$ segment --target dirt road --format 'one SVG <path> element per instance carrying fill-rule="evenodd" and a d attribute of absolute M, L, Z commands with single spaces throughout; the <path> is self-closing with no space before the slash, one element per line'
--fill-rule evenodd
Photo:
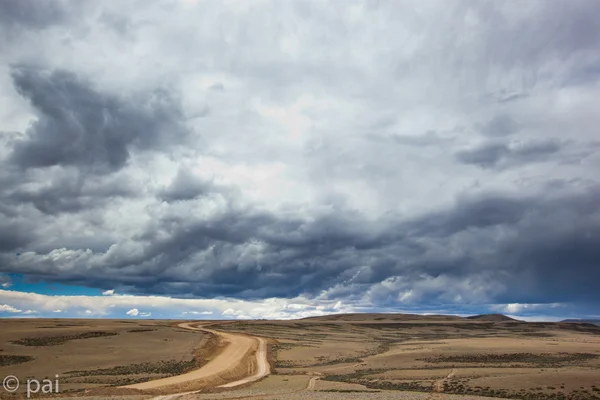
<path fill-rule="evenodd" d="M 265 339 L 256 337 L 259 342 L 255 357 L 256 363 L 256 372 L 251 376 L 242 379 L 237 381 L 231 382 L 218 387 L 227 388 L 238 386 L 258 380 L 270 373 L 270 366 L 267 360 L 267 343 Z"/>
<path fill-rule="evenodd" d="M 454 368 L 447 376 L 442 379 L 439 380 L 434 383 L 433 390 L 431 394 L 428 398 L 428 400 L 433 399 L 440 398 L 440 393 L 442 393 L 444 389 L 444 384 L 455 375 L 458 371 L 458 370 Z"/>
<path fill-rule="evenodd" d="M 316 390 L 315 389 L 317 379 L 320 379 L 317 377 L 311 377 L 309 381 L 305 390 L 310 391 Z"/>
<path fill-rule="evenodd" d="M 154 389 L 196 381 L 204 381 L 209 387 L 211 382 L 221 382 L 230 378 L 234 379 L 239 377 L 240 371 L 248 361 L 248 356 L 255 349 L 253 365 L 255 372 L 250 376 L 221 385 L 220 387 L 232 387 L 256 381 L 269 374 L 270 368 L 267 359 L 267 344 L 265 339 L 251 336 L 217 331 L 202 327 L 192 326 L 192 323 L 181 323 L 180 328 L 203 331 L 219 336 L 227 344 L 222 352 L 205 365 L 198 369 L 181 375 L 130 385 L 124 387 L 144 390 Z"/>

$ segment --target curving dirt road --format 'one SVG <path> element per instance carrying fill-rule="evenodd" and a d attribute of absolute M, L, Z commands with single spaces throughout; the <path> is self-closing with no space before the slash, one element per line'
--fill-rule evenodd
<path fill-rule="evenodd" d="M 315 390 L 316 382 L 319 378 L 317 377 L 311 377 L 309 380 L 309 381 L 305 390 L 310 391 L 311 391 Z"/>
<path fill-rule="evenodd" d="M 237 370 L 247 362 L 247 356 L 252 350 L 256 349 L 254 356 L 255 373 L 250 376 L 218 386 L 223 388 L 233 387 L 259 380 L 270 373 L 270 367 L 267 358 L 267 344 L 265 339 L 251 336 L 217 331 L 202 327 L 196 327 L 188 323 L 181 323 L 180 328 L 203 331 L 219 336 L 226 344 L 225 348 L 213 359 L 199 369 L 184 374 L 146 382 L 124 386 L 123 387 L 143 390 L 160 388 L 200 380 L 209 383 L 213 381 L 224 381 L 230 376 L 235 376 Z"/>
<path fill-rule="evenodd" d="M 445 377 L 439 380 L 434 383 L 432 392 L 429 396 L 427 400 L 432 400 L 438 398 L 440 398 L 440 393 L 444 392 L 443 391 L 445 382 L 452 378 L 458 371 L 456 368 L 453 368 L 451 372 Z"/>
<path fill-rule="evenodd" d="M 251 376 L 242 379 L 237 381 L 231 382 L 218 387 L 227 388 L 234 387 L 238 386 L 258 380 L 270 373 L 270 366 L 267 360 L 267 343 L 264 338 L 256 337 L 258 341 L 258 346 L 255 357 L 256 361 L 256 372 Z"/>

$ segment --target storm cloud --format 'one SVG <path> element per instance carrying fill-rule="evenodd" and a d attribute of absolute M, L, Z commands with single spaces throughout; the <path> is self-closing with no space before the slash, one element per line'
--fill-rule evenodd
<path fill-rule="evenodd" d="M 19 94 L 29 100 L 36 112 L 36 119 L 25 133 L 25 138 L 14 143 L 12 161 L 22 168 L 60 166 L 75 166 L 93 173 L 107 173 L 123 168 L 129 159 L 130 147 L 135 146 L 145 149 L 161 148 L 173 142 L 181 141 L 184 132 L 179 111 L 165 92 L 157 91 L 124 100 L 100 93 L 81 80 L 73 73 L 62 71 L 47 72 L 34 69 L 15 67 L 12 72 L 13 83 Z"/>
<path fill-rule="evenodd" d="M 15 0 L 5 0 L 1 6 L 0 21 L 5 28 L 12 28 L 20 25 L 24 27 L 38 29 L 62 22 L 66 19 L 67 15 L 64 5 L 61 1 L 47 2 L 34 5 L 32 2 Z"/>
<path fill-rule="evenodd" d="M 302 299 L 315 313 L 321 301 L 331 310 L 466 310 L 478 305 L 495 305 L 489 310 L 540 310 L 557 304 L 586 314 L 600 303 L 596 282 L 600 281 L 600 149 L 597 130 L 600 117 L 593 105 L 598 101 L 598 29 L 587 23 L 600 15 L 598 2 L 579 0 L 557 7 L 547 3 L 469 2 L 357 1 L 334 3 L 256 1 L 249 5 L 210 1 L 154 2 L 138 14 L 135 2 L 80 3 L 75 10 L 58 1 L 48 3 L 53 12 L 41 15 L 26 12 L 33 2 L 7 2 L 0 24 L 14 38 L 0 57 L 0 142 L 0 271 L 32 280 L 82 286 L 138 296 L 155 295 L 193 299 L 231 298 L 249 304 L 267 299 Z M 258 316 L 241 306 L 230 315 Z M 124 310 L 145 310 L 124 301 Z"/>
<path fill-rule="evenodd" d="M 543 142 L 531 143 L 519 143 L 514 146 L 511 146 L 505 143 L 488 143 L 473 149 L 460 151 L 457 155 L 458 160 L 464 163 L 476 165 L 484 168 L 501 167 L 508 167 L 533 162 L 546 161 L 551 158 L 552 154 L 558 152 L 561 148 L 561 144 L 554 140 L 548 140 Z"/>

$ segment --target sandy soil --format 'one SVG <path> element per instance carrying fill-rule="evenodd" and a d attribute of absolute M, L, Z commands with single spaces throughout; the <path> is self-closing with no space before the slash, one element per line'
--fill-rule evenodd
<path fill-rule="evenodd" d="M 431 394 L 427 393 L 370 390 L 360 385 L 322 381 L 319 377 L 297 376 L 281 376 L 273 375 L 247 388 L 231 391 L 216 393 L 195 393 L 177 397 L 177 400 L 239 400 L 243 399 L 264 400 L 340 400 L 353 399 L 386 400 L 390 399 L 403 400 L 485 400 L 490 398 L 475 396 L 461 396 L 438 393 Z M 160 400 L 174 400 L 172 398 Z"/>
<path fill-rule="evenodd" d="M 156 379 L 168 376 L 169 372 L 178 373 L 176 369 L 188 369 L 188 365 L 193 366 L 194 349 L 204 348 L 207 336 L 198 331 L 185 330 L 173 325 L 174 321 L 143 320 L 137 321 L 126 320 L 76 319 L 0 319 L 0 356 L 31 357 L 31 361 L 13 364 L 0 364 L 0 378 L 11 374 L 21 378 L 30 377 L 54 377 L 57 373 L 60 377 L 61 391 L 89 389 L 111 385 L 126 385 L 141 379 Z M 91 332 L 101 332 L 108 335 L 81 339 L 73 339 Z M 41 342 L 31 346 L 17 343 L 20 340 L 33 338 Z M 45 339 L 51 340 L 57 338 L 73 338 L 52 345 L 44 343 Z M 164 362 L 172 363 L 173 369 L 166 368 Z M 153 368 L 139 368 L 148 365 Z"/>
<path fill-rule="evenodd" d="M 224 349 L 213 359 L 199 369 L 183 374 L 136 384 L 123 386 L 125 388 L 139 389 L 144 390 L 161 388 L 199 381 L 205 383 L 205 387 L 222 380 L 233 380 L 217 387 L 229 388 L 253 382 L 266 376 L 270 371 L 267 359 L 267 345 L 265 339 L 241 334 L 235 334 L 216 331 L 203 326 L 194 326 L 190 323 L 181 323 L 181 328 L 215 334 L 225 345 Z M 243 365 L 248 357 L 252 357 L 254 373 L 244 377 Z"/>
<path fill-rule="evenodd" d="M 403 393 L 412 392 L 412 398 L 452 398 L 451 394 L 475 398 L 479 396 L 538 400 L 559 399 L 585 400 L 600 399 L 600 329 L 591 325 L 556 323 L 527 323 L 494 316 L 471 319 L 437 316 L 375 315 L 355 314 L 291 321 L 247 321 L 214 326 L 214 328 L 251 334 L 260 332 L 261 336 L 276 339 L 278 344 L 273 347 L 272 365 L 276 373 L 287 377 L 316 374 L 320 375 L 311 398 L 326 398 L 325 390 L 338 393 L 344 398 L 351 398 L 350 394 L 358 389 L 347 385 L 362 384 L 363 391 L 369 389 L 385 392 Z M 340 383 L 337 387 L 318 390 L 326 383 Z M 368 397 L 376 398 L 381 395 L 369 393 Z M 421 392 L 425 397 L 418 396 L 413 392 Z"/>
<path fill-rule="evenodd" d="M 5 322 L 0 335 L 11 340 L 24 337 L 96 331 L 117 332 L 118 336 L 107 336 L 69 341 L 63 344 L 43 347 L 29 347 L 7 342 L 1 346 L 6 356 L 37 355 L 53 368 L 59 365 L 68 372 L 69 363 L 91 365 L 104 358 L 107 347 L 124 353 L 120 363 L 127 363 L 127 353 L 140 358 L 143 354 L 130 351 L 130 347 L 147 348 L 149 354 L 167 354 L 166 359 L 172 358 L 171 350 L 188 348 L 182 358 L 195 356 L 197 361 L 192 372 L 175 375 L 169 370 L 171 378 L 154 373 L 154 381 L 139 385 L 134 381 L 121 386 L 133 386 L 139 389 L 107 387 L 84 392 L 64 393 L 60 396 L 86 396 L 88 400 L 104 399 L 121 400 L 149 400 L 158 395 L 157 400 L 190 400 L 245 399 L 268 400 L 417 399 L 481 399 L 489 397 L 534 400 L 600 400 L 600 328 L 592 325 L 556 323 L 525 323 L 496 316 L 468 319 L 458 317 L 373 314 L 355 314 L 290 321 L 203 321 L 204 326 L 194 327 L 200 322 L 168 321 L 135 321 L 128 325 L 123 321 L 53 321 Z M 80 385 L 111 385 L 110 377 L 97 375 L 80 377 Z M 67 348 L 75 354 L 94 354 L 79 361 L 64 354 Z M 138 373 L 127 370 L 121 379 L 138 379 Z M 37 360 L 5 367 L 25 369 Z M 76 385 L 75 378 L 69 376 L 69 384 Z"/>
<path fill-rule="evenodd" d="M 252 375 L 248 377 L 232 382 L 219 386 L 223 388 L 230 388 L 243 385 L 249 383 L 254 382 L 268 375 L 270 371 L 270 366 L 267 359 L 267 341 L 263 338 L 257 338 L 259 343 L 258 348 L 256 354 L 256 361 L 257 365 L 256 372 Z"/>

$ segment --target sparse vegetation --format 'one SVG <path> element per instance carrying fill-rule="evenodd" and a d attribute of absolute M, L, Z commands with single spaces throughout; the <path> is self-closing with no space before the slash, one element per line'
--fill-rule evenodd
<path fill-rule="evenodd" d="M 65 377 L 80 377 L 104 375 L 115 375 L 119 376 L 149 374 L 156 374 L 168 376 L 178 375 L 189 371 L 193 369 L 197 366 L 195 358 L 187 361 L 178 361 L 174 360 L 162 361 L 154 363 L 145 363 L 133 364 L 108 368 L 90 370 L 74 371 L 65 372 Z M 135 382 L 141 382 L 152 379 L 152 377 L 148 377 L 140 381 Z"/>
<path fill-rule="evenodd" d="M 571 364 L 600 357 L 596 354 L 584 353 L 544 353 L 538 354 L 528 353 L 480 354 L 466 354 L 429 357 L 417 359 L 431 363 L 475 363 L 480 364 L 515 363 L 536 364 L 536 366 L 552 367 L 567 363 Z"/>
<path fill-rule="evenodd" d="M 269 356 L 275 380 L 296 388 L 310 399 L 311 393 L 334 399 L 336 392 L 341 398 L 357 396 L 369 392 L 364 398 L 382 399 L 399 395 L 392 391 L 431 393 L 440 392 L 457 395 L 530 400 L 600 400 L 600 385 L 597 378 L 600 371 L 600 339 L 596 333 L 600 327 L 555 323 L 530 323 L 515 321 L 481 321 L 449 317 L 447 321 L 438 316 L 431 320 L 420 315 L 416 320 L 397 315 L 369 317 L 354 315 L 347 322 L 342 315 L 297 321 L 239 321 L 211 325 L 212 329 L 273 338 L 269 345 Z M 86 321 L 86 329 L 97 332 L 122 332 L 104 348 L 111 352 L 135 343 L 131 348 L 139 352 L 141 344 L 148 343 L 149 357 L 143 358 L 136 352 L 136 361 L 109 363 L 72 368 L 69 373 L 60 372 L 69 387 L 110 387 L 137 383 L 185 373 L 210 361 L 221 347 L 215 336 L 202 336 L 202 347 L 198 348 L 198 333 L 177 326 L 172 322 L 158 322 L 150 324 L 125 325 L 122 321 Z M 39 320 L 30 330 L 23 330 L 24 323 L 19 322 L 19 332 L 38 333 L 4 335 L 4 354 L 17 352 L 8 343 L 43 345 L 48 348 L 21 349 L 21 356 L 36 356 L 35 360 L 14 367 L 21 375 L 26 376 L 44 354 L 57 354 L 52 344 L 81 338 L 81 326 L 74 321 L 72 328 L 62 327 L 61 336 L 46 336 L 58 331 L 41 330 Z M 97 346 L 93 341 L 81 341 L 76 344 L 87 349 Z M 55 325 L 45 321 L 49 329 Z M 313 386 L 304 393 L 307 384 Z M 268 387 L 268 380 L 261 385 Z"/>
<path fill-rule="evenodd" d="M 11 343 L 17 344 L 25 346 L 53 346 L 60 345 L 72 340 L 85 339 L 119 335 L 115 332 L 93 331 L 83 333 L 70 335 L 52 336 L 30 337 L 17 340 L 11 341 Z"/>
<path fill-rule="evenodd" d="M 32 356 L 9 355 L 8 355 L 0 355 L 0 366 L 6 366 L 24 363 L 27 362 L 32 361 L 36 358 Z"/>

